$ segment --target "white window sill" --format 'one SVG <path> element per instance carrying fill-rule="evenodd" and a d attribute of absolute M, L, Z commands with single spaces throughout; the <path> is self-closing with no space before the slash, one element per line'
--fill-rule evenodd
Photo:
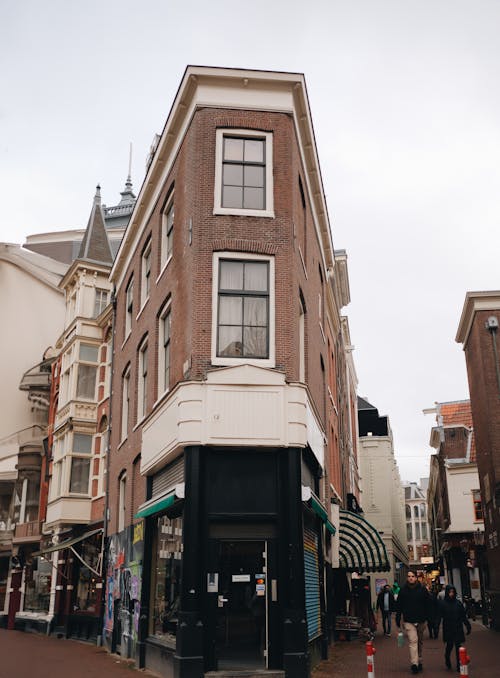
<path fill-rule="evenodd" d="M 275 360 L 270 358 L 264 359 L 260 359 L 245 357 L 232 358 L 228 357 L 220 357 L 212 356 L 211 364 L 215 366 L 236 366 L 244 364 L 247 364 L 259 367 L 271 368 L 275 368 Z"/>
<path fill-rule="evenodd" d="M 149 295 L 144 301 L 136 317 L 136 319 L 137 321 L 140 317 L 147 304 L 149 300 Z"/>
<path fill-rule="evenodd" d="M 128 340 L 131 335 L 131 330 L 129 330 L 120 348 L 123 349 Z"/>
<path fill-rule="evenodd" d="M 146 420 L 147 416 L 148 415 L 143 415 L 133 428 L 134 433 L 143 423 Z"/>
<path fill-rule="evenodd" d="M 156 284 L 159 282 L 168 266 L 173 257 L 174 256 L 170 255 L 163 266 L 155 282 Z"/>
<path fill-rule="evenodd" d="M 255 217 L 275 218 L 274 210 L 267 210 L 245 209 L 234 208 L 214 207 L 213 214 L 216 215 L 248 216 Z"/>

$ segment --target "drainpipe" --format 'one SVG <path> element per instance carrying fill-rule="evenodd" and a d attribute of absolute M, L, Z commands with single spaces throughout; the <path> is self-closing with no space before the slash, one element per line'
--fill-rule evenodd
<path fill-rule="evenodd" d="M 496 316 L 489 316 L 485 324 L 485 328 L 491 333 L 492 342 L 497 382 L 499 396 L 500 394 L 500 366 L 498 357 L 497 340 L 497 332 L 499 325 L 498 320 Z"/>
<path fill-rule="evenodd" d="M 102 640 L 104 629 L 104 621 L 106 605 L 106 597 L 107 581 L 106 577 L 107 569 L 107 544 L 108 532 L 109 510 L 109 492 L 110 480 L 109 476 L 110 462 L 110 446 L 112 426 L 112 406 L 113 402 L 112 393 L 112 388 L 114 368 L 114 355 L 116 308 L 116 291 L 114 287 L 111 295 L 112 313 L 112 320 L 111 343 L 110 348 L 111 354 L 109 384 L 108 432 L 106 450 L 105 504 L 103 525 L 102 548 L 103 557 L 101 561 L 103 594 L 101 605 L 100 625 L 101 633 L 98 637 L 97 645 L 102 645 Z"/>

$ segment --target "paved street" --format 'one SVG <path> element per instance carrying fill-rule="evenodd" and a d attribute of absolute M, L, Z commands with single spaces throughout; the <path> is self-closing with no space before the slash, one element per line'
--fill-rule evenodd
<path fill-rule="evenodd" d="M 0 678 L 63 678 L 67 676 L 74 678 L 131 678 L 145 676 L 151 677 L 157 675 L 146 671 L 137 671 L 131 670 L 130 664 L 111 655 L 103 648 L 77 641 L 60 639 L 32 633 L 0 629 Z"/>
<path fill-rule="evenodd" d="M 312 678 L 367 678 L 365 643 L 358 640 L 348 642 L 337 642 L 331 649 L 329 659 L 321 663 L 314 672 Z M 478 622 L 472 622 L 472 632 L 466 644 L 471 660 L 469 667 L 469 677 L 474 678 L 492 678 L 498 675 L 498 646 L 500 642 L 500 634 L 487 629 Z M 375 678 L 405 678 L 411 675 L 407 644 L 402 648 L 398 648 L 396 635 L 397 627 L 395 627 L 391 638 L 386 638 L 378 632 L 374 641 L 376 650 L 375 661 Z M 444 665 L 444 645 L 441 639 L 430 640 L 426 631 L 424 639 L 423 673 L 418 675 L 431 677 L 459 675 L 454 671 L 448 671 Z"/>
<path fill-rule="evenodd" d="M 130 678 L 134 676 L 155 676 L 146 670 L 138 672 L 131 669 L 130 664 L 110 655 L 102 648 L 70 640 L 61 640 L 40 635 L 0 629 L 0 678 L 61 678 L 66 675 L 76 678 Z M 331 650 L 329 659 L 321 663 L 314 671 L 313 678 L 367 678 L 365 644 L 357 639 L 350 642 L 338 642 Z M 467 647 L 472 660 L 469 669 L 469 677 L 474 678 L 493 678 L 498 675 L 498 645 L 500 641 L 500 634 L 486 629 L 479 622 L 472 622 L 472 634 L 468 637 Z M 410 675 L 407 646 L 398 649 L 395 634 L 389 639 L 377 634 L 375 639 L 376 655 L 376 678 L 402 678 Z M 443 658 L 443 644 L 441 640 L 429 640 L 426 636 L 424 644 L 424 674 L 429 678 L 458 675 L 445 669 Z"/>

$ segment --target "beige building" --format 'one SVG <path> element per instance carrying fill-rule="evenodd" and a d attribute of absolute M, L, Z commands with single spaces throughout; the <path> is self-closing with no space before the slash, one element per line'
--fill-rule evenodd
<path fill-rule="evenodd" d="M 385 546 L 391 571 L 378 574 L 376 578 L 385 579 L 391 584 L 395 581 L 403 581 L 408 563 L 408 553 L 406 535 L 404 507 L 404 491 L 394 453 L 393 439 L 388 417 L 379 415 L 377 409 L 366 400 L 358 397 L 359 447 L 359 461 L 362 493 L 361 500 L 364 517 L 379 531 Z M 372 576 L 372 602 L 376 593 L 376 581 Z"/>
<path fill-rule="evenodd" d="M 8 583 L 7 579 L 13 539 L 22 542 L 21 527 L 29 521 L 31 529 L 39 532 L 37 510 L 30 511 L 29 499 L 37 494 L 36 487 L 30 487 L 30 478 L 22 476 L 24 463 L 20 463 L 20 456 L 41 459 L 42 442 L 46 434 L 47 409 L 46 390 L 48 383 L 47 376 L 35 367 L 51 353 L 50 348 L 64 324 L 64 293 L 57 287 L 68 266 L 44 256 L 25 250 L 18 245 L 0 243 L 0 317 L 2 321 L 0 344 L 2 355 L 2 381 L 0 391 L 0 518 L 0 615 L 6 612 Z M 21 385 L 30 391 L 30 397 L 20 390 Z M 37 392 L 37 380 L 40 387 Z"/>

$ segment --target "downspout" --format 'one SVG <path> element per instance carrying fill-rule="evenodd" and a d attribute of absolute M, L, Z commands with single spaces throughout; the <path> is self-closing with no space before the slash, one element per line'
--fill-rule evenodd
<path fill-rule="evenodd" d="M 109 492 L 110 480 L 109 476 L 110 462 L 110 446 L 112 427 L 112 408 L 113 402 L 112 393 L 112 389 L 114 369 L 114 353 L 116 309 L 116 291 L 114 287 L 111 295 L 112 313 L 112 322 L 111 343 L 110 348 L 111 354 L 109 382 L 109 405 L 108 432 L 106 450 L 106 464 L 105 471 L 106 475 L 105 484 L 105 503 L 102 540 L 101 576 L 103 597 L 101 601 L 100 625 L 101 633 L 98 637 L 98 645 L 102 645 L 102 638 L 104 630 L 104 623 L 105 607 L 107 598 L 106 594 L 107 552 L 108 525 L 109 517 Z"/>

